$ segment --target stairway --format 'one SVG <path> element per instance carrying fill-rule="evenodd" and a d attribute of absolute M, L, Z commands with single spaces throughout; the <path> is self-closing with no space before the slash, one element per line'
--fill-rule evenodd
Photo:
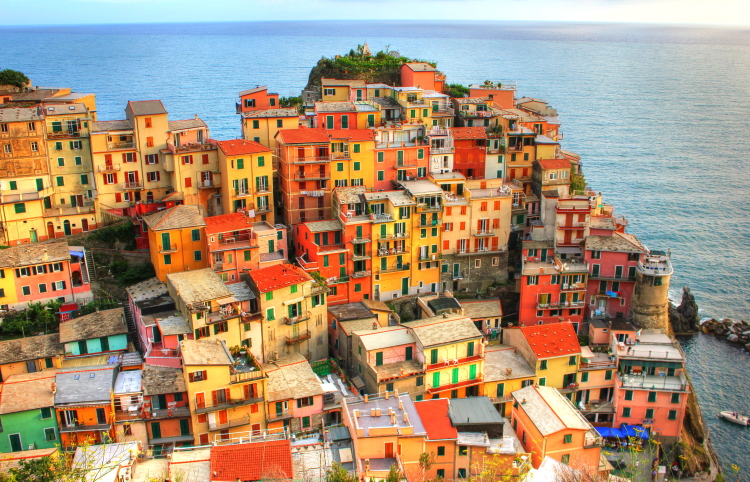
<path fill-rule="evenodd" d="M 86 269 L 83 274 L 83 278 L 86 283 L 89 283 L 91 279 L 95 280 L 97 279 L 95 266 L 93 256 L 90 250 L 85 250 L 85 261 Z"/>
<path fill-rule="evenodd" d="M 125 305 L 124 310 L 126 322 L 128 329 L 128 338 L 134 347 L 139 353 L 143 353 L 140 345 L 140 341 L 136 327 L 134 319 L 129 306 Z"/>

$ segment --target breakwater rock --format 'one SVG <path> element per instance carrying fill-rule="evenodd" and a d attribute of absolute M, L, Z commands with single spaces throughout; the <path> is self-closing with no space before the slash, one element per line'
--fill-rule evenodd
<path fill-rule="evenodd" d="M 700 332 L 707 334 L 712 334 L 716 336 L 724 338 L 730 342 L 744 345 L 747 350 L 750 351 L 750 323 L 743 320 L 737 321 L 727 318 L 720 320 L 712 318 L 710 319 L 702 320 L 700 324 Z"/>
<path fill-rule="evenodd" d="M 675 307 L 671 302 L 669 306 L 669 318 L 672 329 L 675 334 L 691 334 L 699 332 L 699 321 L 698 306 L 693 295 L 690 290 L 686 285 L 683 289 L 683 294 L 682 299 L 679 305 Z"/>

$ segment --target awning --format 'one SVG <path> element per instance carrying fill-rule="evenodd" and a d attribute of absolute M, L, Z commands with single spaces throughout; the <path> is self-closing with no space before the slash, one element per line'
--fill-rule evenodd
<path fill-rule="evenodd" d="M 581 356 L 587 358 L 591 359 L 595 357 L 595 356 L 592 350 L 587 346 L 583 346 L 582 348 L 581 346 Z"/>
<path fill-rule="evenodd" d="M 648 429 L 640 425 L 628 425 L 623 423 L 621 427 L 622 432 L 628 437 L 640 438 L 646 440 L 649 438 Z"/>
<path fill-rule="evenodd" d="M 623 433 L 621 429 L 616 428 L 612 427 L 595 427 L 596 431 L 603 437 L 608 438 L 618 438 L 622 439 L 626 438 L 625 434 Z"/>
<path fill-rule="evenodd" d="M 621 366 L 631 366 L 647 368 L 667 368 L 678 369 L 682 368 L 682 364 L 678 362 L 658 361 L 648 361 L 632 359 L 620 359 Z"/>
<path fill-rule="evenodd" d="M 234 296 L 230 296 L 230 297 L 219 299 L 215 301 L 220 305 L 224 305 L 225 304 L 238 302 L 238 301 Z"/>
<path fill-rule="evenodd" d="M 70 254 L 76 256 L 80 257 L 84 257 L 84 252 L 82 251 L 69 250 Z"/>
<path fill-rule="evenodd" d="M 281 304 L 285 305 L 294 304 L 304 301 L 304 297 L 301 297 L 290 300 L 285 301 Z"/>

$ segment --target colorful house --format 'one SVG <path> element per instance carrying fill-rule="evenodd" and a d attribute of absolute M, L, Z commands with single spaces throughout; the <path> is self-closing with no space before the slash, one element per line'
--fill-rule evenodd
<path fill-rule="evenodd" d="M 273 221 L 274 200 L 273 195 L 273 182 L 274 163 L 272 152 L 270 148 L 254 141 L 240 140 L 217 141 L 219 148 L 219 168 L 224 177 L 221 187 L 221 202 L 223 214 L 235 213 L 240 210 L 256 221 Z"/>
<path fill-rule="evenodd" d="M 514 399 L 511 423 L 526 452 L 531 454 L 532 465 L 538 469 L 544 457 L 550 457 L 572 467 L 586 468 L 594 472 L 602 471 L 600 449 L 602 439 L 593 427 L 556 388 L 532 385 L 512 393 Z"/>
<path fill-rule="evenodd" d="M 535 374 L 534 370 L 519 352 L 515 348 L 504 345 L 493 345 L 486 348 L 484 354 L 484 393 L 496 407 L 498 413 L 504 417 L 509 416 L 510 411 L 511 393 L 535 382 Z"/>
<path fill-rule="evenodd" d="M 414 406 L 424 426 L 427 435 L 425 442 L 425 453 L 434 454 L 434 462 L 425 473 L 425 480 L 441 479 L 446 480 L 453 480 L 457 473 L 456 469 L 457 447 L 458 432 L 452 424 L 449 415 L 449 399 L 444 399 L 417 401 Z"/>
<path fill-rule="evenodd" d="M 445 75 L 430 64 L 425 62 L 406 62 L 401 67 L 401 85 L 406 86 L 415 86 L 426 90 L 430 90 L 440 92 L 444 91 L 445 81 Z"/>
<path fill-rule="evenodd" d="M 327 306 L 325 290 L 300 268 L 289 264 L 282 264 L 249 272 L 249 284 L 259 301 L 259 306 L 263 317 L 262 334 L 264 350 L 263 359 L 265 363 L 280 358 L 286 354 L 297 353 L 301 354 L 310 360 L 321 360 L 328 356 L 327 327 Z"/>
<path fill-rule="evenodd" d="M 331 140 L 331 180 L 334 187 L 365 186 L 372 189 L 375 176 L 374 169 L 375 149 L 375 135 L 373 129 L 339 129 L 326 131 Z"/>
<path fill-rule="evenodd" d="M 260 441 L 253 441 L 230 445 L 224 445 L 212 447 L 210 453 L 210 477 L 205 482 L 218 482 L 242 480 L 260 480 L 272 473 L 275 480 L 293 480 L 294 474 L 292 459 L 292 448 L 289 440 L 264 440 Z"/>
<path fill-rule="evenodd" d="M 516 92 L 517 86 L 514 82 L 493 82 L 489 81 L 482 84 L 475 84 L 469 85 L 469 97 L 485 97 L 492 101 L 495 107 L 499 109 L 512 109 L 516 106 L 514 97 Z"/>
<path fill-rule="evenodd" d="M 285 428 L 294 433 L 311 430 L 316 430 L 323 427 L 324 408 L 323 391 L 320 380 L 314 372 L 304 356 L 294 353 L 277 358 L 275 362 L 263 365 L 263 369 L 268 378 L 267 384 L 266 407 L 268 429 Z"/>
<path fill-rule="evenodd" d="M 54 334 L 34 336 L 2 341 L 0 343 L 0 381 L 3 381 L 14 375 L 37 372 L 60 367 L 63 348 L 59 341 L 58 334 Z"/>
<path fill-rule="evenodd" d="M 0 452 L 5 453 L 36 449 L 46 449 L 56 447 L 60 442 L 57 422 L 54 411 L 55 369 L 40 372 L 14 375 L 4 380 L 0 400 L 0 423 L 3 429 L 3 434 L 0 438 Z"/>
<path fill-rule="evenodd" d="M 357 125 L 357 110 L 353 102 L 347 101 L 335 101 L 327 102 L 316 102 L 314 106 L 315 118 L 315 127 L 330 130 L 340 130 L 355 129 Z"/>
<path fill-rule="evenodd" d="M 55 384 L 54 403 L 58 425 L 60 429 L 61 442 L 64 447 L 77 446 L 87 442 L 94 444 L 106 443 L 114 439 L 114 417 L 113 386 L 118 371 L 108 366 L 95 367 L 62 369 L 56 373 Z"/>
<path fill-rule="evenodd" d="M 191 424 L 191 416 L 187 388 L 182 369 L 178 368 L 145 365 L 143 371 L 142 385 L 144 418 L 148 421 L 150 438 L 149 445 L 162 445 L 161 452 L 165 452 L 168 446 L 183 446 L 192 444 L 194 440 Z"/>
<path fill-rule="evenodd" d="M 204 268 L 208 265 L 205 254 L 205 228 L 206 224 L 197 206 L 180 205 L 145 216 L 144 220 L 148 228 L 148 235 L 151 258 L 158 279 L 165 282 L 167 274 Z"/>
<path fill-rule="evenodd" d="M 238 364 L 223 341 L 203 339 L 204 340 L 183 340 L 180 344 L 183 366 L 183 373 L 186 383 L 195 445 L 207 445 L 212 442 L 231 439 L 233 433 L 258 433 L 265 428 L 266 375 L 252 358 L 238 356 Z"/>
<path fill-rule="evenodd" d="M 506 328 L 503 332 L 503 342 L 517 349 L 536 373 L 536 384 L 560 389 L 569 395 L 577 388 L 577 373 L 580 362 L 581 348 L 577 336 L 570 323 L 556 323 L 556 324 Z"/>
<path fill-rule="evenodd" d="M 487 135 L 484 127 L 455 127 L 451 129 L 455 147 L 453 169 L 470 179 L 474 178 L 479 179 L 483 178 L 485 171 Z"/>
<path fill-rule="evenodd" d="M 388 319 L 382 320 L 362 302 L 353 302 L 355 303 L 340 304 L 328 307 L 328 330 L 329 350 L 338 361 L 341 367 L 349 373 L 358 389 L 362 389 L 365 385 L 361 378 L 357 380 L 362 374 L 365 367 L 358 367 L 354 362 L 354 346 L 353 333 L 358 330 L 373 329 L 377 326 L 383 327 L 388 326 Z"/>
<path fill-rule="evenodd" d="M 128 340 L 128 329 L 123 308 L 116 308 L 92 313 L 60 323 L 59 328 L 59 342 L 63 345 L 66 356 L 72 356 L 118 352 L 123 352 L 127 350 Z"/>

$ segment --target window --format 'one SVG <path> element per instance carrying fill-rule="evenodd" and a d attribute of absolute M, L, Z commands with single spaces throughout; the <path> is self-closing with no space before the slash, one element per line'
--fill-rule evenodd
<path fill-rule="evenodd" d="M 653 409 L 649 408 L 651 409 L 646 409 L 646 411 L 645 418 L 653 420 L 654 416 L 654 409 Z"/>
<path fill-rule="evenodd" d="M 281 119 L 277 119 L 276 124 L 277 128 L 282 128 L 283 126 L 283 120 Z M 273 100 L 272 98 L 271 100 Z"/>
<path fill-rule="evenodd" d="M 572 443 L 572 434 L 567 434 L 563 436 L 565 437 L 564 438 L 563 442 L 564 444 L 568 444 Z"/>
<path fill-rule="evenodd" d="M 648 402 L 653 403 L 655 403 L 657 400 L 657 392 L 648 392 Z"/>
<path fill-rule="evenodd" d="M 146 173 L 147 181 L 150 182 L 158 182 L 160 179 L 160 173 L 157 171 L 151 171 L 153 172 L 148 172 Z"/>
<path fill-rule="evenodd" d="M 183 181 L 185 181 L 184 183 L 186 188 L 192 187 L 192 178 L 188 177 Z"/>
<path fill-rule="evenodd" d="M 270 308 L 266 310 L 266 319 L 267 321 L 271 321 L 275 320 L 274 312 L 274 308 Z"/>
<path fill-rule="evenodd" d="M 394 389 L 394 384 L 392 383 L 387 383 L 386 386 L 386 391 L 392 392 Z"/>
<path fill-rule="evenodd" d="M 547 360 L 541 360 L 540 363 L 540 370 L 546 370 L 547 368 Z"/>
<path fill-rule="evenodd" d="M 52 413 L 51 408 L 47 407 L 43 408 L 42 407 L 40 411 L 41 413 L 41 419 L 48 419 L 52 417 Z"/>
<path fill-rule="evenodd" d="M 539 378 L 538 385 L 541 386 L 546 386 L 546 378 Z"/>
<path fill-rule="evenodd" d="M 56 178 L 56 185 L 59 186 L 64 186 L 64 177 L 60 176 L 59 176 L 57 177 Z"/>
<path fill-rule="evenodd" d="M 633 391 L 631 390 L 626 390 L 625 393 L 625 400 L 628 401 L 632 401 L 633 399 Z"/>
<path fill-rule="evenodd" d="M 422 376 L 420 376 L 416 378 L 416 386 L 423 386 L 424 382 L 424 380 Z"/>
<path fill-rule="evenodd" d="M 675 410 L 669 410 L 668 415 L 668 420 L 676 420 L 677 418 L 677 411 Z"/>
<path fill-rule="evenodd" d="M 680 403 L 680 394 L 678 393 L 675 393 L 671 394 L 671 403 Z"/>
<path fill-rule="evenodd" d="M 44 429 L 45 441 L 49 442 L 57 440 L 56 439 L 56 433 L 54 428 L 46 428 Z"/>
<path fill-rule="evenodd" d="M 30 286 L 24 286 L 23 285 L 22 290 L 23 295 L 27 295 L 27 296 L 31 294 Z"/>
<path fill-rule="evenodd" d="M 198 371 L 189 373 L 189 381 L 192 382 L 197 382 L 207 380 L 207 371 L 203 370 L 205 371 Z"/>
<path fill-rule="evenodd" d="M 581 383 L 588 382 L 589 377 L 589 373 L 587 372 L 582 372 L 581 377 Z"/>
<path fill-rule="evenodd" d="M 622 417 L 626 418 L 630 418 L 631 416 L 631 408 L 629 407 L 623 407 L 622 413 Z"/>
<path fill-rule="evenodd" d="M 311 426 L 311 417 L 309 416 L 304 416 L 306 417 L 302 417 L 302 428 L 310 428 Z"/>
<path fill-rule="evenodd" d="M 576 365 L 577 361 L 577 356 L 573 355 L 575 356 L 570 356 L 569 361 L 569 366 L 572 366 Z M 611 374 L 610 372 L 610 376 L 611 378 Z"/>
<path fill-rule="evenodd" d="M 273 299 L 273 293 L 274 292 L 271 291 L 267 292 L 265 297 L 266 301 L 274 300 Z"/>
<path fill-rule="evenodd" d="M 437 478 L 440 479 L 444 479 L 445 477 L 445 470 L 443 469 L 437 469 Z M 440 449 L 441 447 L 437 448 Z"/>
<path fill-rule="evenodd" d="M 325 89 L 324 90 L 323 95 L 330 96 L 335 95 L 335 89 L 331 88 L 327 88 Z"/>
<path fill-rule="evenodd" d="M 171 254 L 166 254 L 164 255 L 163 264 L 166 265 L 171 265 Z"/>
<path fill-rule="evenodd" d="M 662 286 L 663 278 L 661 277 L 654 277 L 653 286 Z"/>
<path fill-rule="evenodd" d="M 200 241 L 201 237 L 200 236 L 200 230 L 198 229 L 194 229 L 191 231 L 192 241 Z"/>
<path fill-rule="evenodd" d="M 612 380 L 613 373 L 612 370 L 607 370 L 605 373 L 605 380 Z"/>
<path fill-rule="evenodd" d="M 355 284 L 355 288 L 354 290 L 355 292 L 359 292 L 363 291 L 361 289 L 361 284 Z"/>
<path fill-rule="evenodd" d="M 377 171 L 377 180 L 379 181 L 383 181 L 384 179 L 384 171 Z"/>
<path fill-rule="evenodd" d="M 80 183 L 84 185 L 90 184 L 89 183 L 89 179 L 87 174 L 84 174 L 80 175 Z"/>
<path fill-rule="evenodd" d="M 459 446 L 459 455 L 464 456 L 468 455 L 468 447 L 466 446 Z"/>
<path fill-rule="evenodd" d="M 377 162 L 381 162 L 380 163 L 384 162 L 384 152 L 377 152 Z"/>
<path fill-rule="evenodd" d="M 531 286 L 532 285 L 537 285 L 538 283 L 538 276 L 528 276 L 527 279 L 527 285 Z"/>
<path fill-rule="evenodd" d="M 566 465 L 568 465 L 570 461 L 570 456 L 569 454 L 565 454 L 561 456 L 561 462 Z"/>
<path fill-rule="evenodd" d="M 145 158 L 146 164 L 150 165 L 154 165 L 158 163 L 158 154 L 149 154 L 145 156 Z"/>
<path fill-rule="evenodd" d="M 353 170 L 356 171 L 360 171 L 361 165 L 362 164 L 358 161 L 356 161 L 353 163 L 354 167 Z"/>
<path fill-rule="evenodd" d="M 194 261 L 201 261 L 202 259 L 202 251 L 198 250 L 195 250 L 194 253 Z"/>
<path fill-rule="evenodd" d="M 47 288 L 46 283 L 42 283 L 38 285 L 39 293 L 45 293 L 47 292 Z"/>

